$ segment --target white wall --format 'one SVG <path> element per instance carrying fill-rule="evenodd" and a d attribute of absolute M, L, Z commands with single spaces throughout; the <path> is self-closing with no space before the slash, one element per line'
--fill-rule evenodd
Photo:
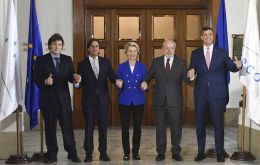
<path fill-rule="evenodd" d="M 227 23 L 228 32 L 229 40 L 229 51 L 230 57 L 232 57 L 233 47 L 233 41 L 232 34 L 244 34 L 245 25 L 247 12 L 248 0 L 225 0 L 226 7 Z M 241 97 L 242 91 L 242 86 L 239 80 L 239 73 L 231 73 L 230 77 L 231 79 L 229 87 L 229 99 L 230 99 L 229 103 L 227 107 L 230 108 L 237 108 L 239 105 L 239 101 L 243 98 Z"/>
<path fill-rule="evenodd" d="M 260 131 L 260 125 L 257 124 L 251 120 L 250 119 L 248 116 L 248 110 L 246 107 L 245 122 L 245 126 L 247 127 L 251 127 L 249 128 L 255 129 Z M 257 1 L 257 8 L 258 8 L 257 10 L 259 27 L 260 29 L 260 1 Z M 240 110 L 239 119 L 239 124 L 242 125 L 242 113 Z M 246 13 L 247 15 L 247 11 L 246 9 Z M 260 111 L 260 108 L 259 109 Z"/>
<path fill-rule="evenodd" d="M 63 53 L 73 56 L 73 31 L 72 8 L 72 0 L 36 0 L 36 5 L 41 34 L 42 39 L 44 47 L 44 53 L 48 52 L 45 44 L 50 36 L 54 33 L 58 32 L 64 37 L 65 43 L 65 50 Z M 243 34 L 244 32 L 246 17 L 247 12 L 248 0 L 226 0 L 226 6 L 227 18 L 230 52 L 230 57 L 232 54 L 232 34 Z M 29 0 L 17 0 L 18 15 L 18 19 L 20 47 L 20 52 L 22 68 L 23 86 L 25 86 L 26 67 L 27 59 L 27 52 L 22 50 L 27 47 L 22 47 L 22 43 L 27 43 L 28 37 L 29 6 Z M 230 93 L 230 101 L 228 105 L 231 108 L 238 107 L 238 102 L 242 99 L 240 95 L 242 94 L 242 86 L 239 80 L 238 73 L 231 73 Z M 3 28 L 3 21 L 2 19 L 5 13 L 3 6 L 7 0 L 0 0 L 0 36 L 2 40 Z M 0 51 L 1 49 L 1 41 L 0 43 Z M 1 55 L 0 58 L 1 61 Z"/>
<path fill-rule="evenodd" d="M 72 11 L 72 0 L 35 0 L 38 19 L 44 51 L 44 54 L 48 52 L 46 43 L 51 35 L 55 33 L 59 33 L 64 37 L 65 45 L 63 53 L 69 55 L 73 57 L 73 23 L 72 16 L 73 18 Z M 16 4 L 17 11 L 18 27 L 19 39 L 20 53 L 22 76 L 23 92 L 25 92 L 26 69 L 27 65 L 27 51 L 23 50 L 27 47 L 22 44 L 28 42 L 28 34 L 29 18 L 30 4 L 30 0 L 18 0 Z M 0 15 L 1 13 L 0 20 L 0 40 L 1 38 L 0 47 L 1 52 L 0 57 L 0 62 L 2 57 L 2 43 L 4 31 L 5 18 L 6 12 L 7 0 L 0 0 Z M 15 131 L 15 126 L 14 122 L 15 118 L 11 117 L 12 118 L 0 122 L 0 131 Z M 73 89 L 71 85 L 70 87 L 71 95 Z M 11 122 L 12 127 L 7 127 Z M 25 109 L 23 104 L 24 111 Z"/>

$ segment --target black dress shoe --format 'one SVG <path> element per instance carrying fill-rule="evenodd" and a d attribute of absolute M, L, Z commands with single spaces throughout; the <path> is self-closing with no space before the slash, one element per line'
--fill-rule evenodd
<path fill-rule="evenodd" d="M 140 154 L 133 154 L 133 159 L 136 160 L 140 160 L 142 158 L 138 155 Z"/>
<path fill-rule="evenodd" d="M 46 157 L 44 161 L 45 164 L 49 164 L 55 162 L 57 162 L 57 158 L 50 158 Z"/>
<path fill-rule="evenodd" d="M 81 162 L 78 156 L 77 155 L 75 156 L 71 156 L 69 154 L 67 158 L 73 162 L 76 163 L 80 163 Z"/>
<path fill-rule="evenodd" d="M 123 157 L 124 162 L 125 161 L 129 160 L 129 155 L 127 154 L 126 153 Z"/>
<path fill-rule="evenodd" d="M 178 154 L 173 154 L 172 156 L 172 160 L 173 159 L 177 161 L 183 161 L 183 158 Z"/>
<path fill-rule="evenodd" d="M 229 154 L 224 150 L 223 153 L 224 158 L 229 158 Z"/>
<path fill-rule="evenodd" d="M 91 162 L 93 160 L 92 155 L 86 155 L 85 160 L 84 158 L 84 162 Z"/>
<path fill-rule="evenodd" d="M 165 155 L 163 154 L 158 154 L 156 158 L 156 161 L 161 161 L 165 159 Z"/>
<path fill-rule="evenodd" d="M 110 157 L 105 153 L 106 154 L 100 154 L 99 160 L 104 161 L 111 161 Z"/>
<path fill-rule="evenodd" d="M 198 153 L 196 157 L 195 156 L 194 161 L 200 161 L 206 158 L 207 157 L 206 154 L 202 153 Z"/>
<path fill-rule="evenodd" d="M 225 159 L 223 155 L 224 154 L 220 155 L 218 153 L 217 157 L 217 161 L 220 162 L 225 162 Z"/>

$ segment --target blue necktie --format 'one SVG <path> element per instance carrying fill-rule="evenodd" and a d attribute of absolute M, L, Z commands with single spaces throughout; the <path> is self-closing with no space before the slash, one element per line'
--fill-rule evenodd
<path fill-rule="evenodd" d="M 59 68 L 60 70 L 59 66 L 60 68 L 60 58 L 59 57 L 55 57 L 54 59 L 55 61 L 55 65 L 56 73 L 59 73 Z"/>

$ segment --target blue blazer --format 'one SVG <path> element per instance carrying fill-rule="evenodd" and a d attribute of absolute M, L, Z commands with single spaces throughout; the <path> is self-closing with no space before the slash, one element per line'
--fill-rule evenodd
<path fill-rule="evenodd" d="M 144 93 L 141 89 L 140 87 L 146 73 L 146 68 L 145 64 L 141 63 L 137 61 L 136 62 L 136 63 L 132 74 L 129 63 L 127 59 L 127 61 L 121 64 L 119 64 L 117 74 L 118 78 L 123 80 L 123 86 L 119 94 L 119 104 L 126 105 L 132 105 L 130 104 L 137 105 L 144 104 L 145 102 L 145 97 Z"/>
<path fill-rule="evenodd" d="M 190 65 L 189 68 L 190 69 L 194 68 L 196 72 L 197 76 L 196 80 L 195 85 L 194 93 L 195 99 L 198 98 L 207 97 L 207 95 L 208 91 L 210 95 L 215 98 L 226 98 L 227 96 L 227 87 L 225 78 L 226 74 L 226 69 L 232 72 L 236 72 L 239 71 L 235 64 L 228 55 L 228 52 L 225 50 L 214 46 L 211 61 L 209 70 L 207 67 L 206 61 L 204 56 L 204 52 L 202 47 L 197 49 L 192 52 Z"/>

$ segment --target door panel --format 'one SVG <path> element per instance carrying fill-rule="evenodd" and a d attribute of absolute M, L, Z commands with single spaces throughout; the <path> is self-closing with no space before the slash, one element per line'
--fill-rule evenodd
<path fill-rule="evenodd" d="M 175 40 L 177 45 L 176 50 L 176 55 L 186 61 L 187 67 L 189 64 L 191 51 L 201 46 L 200 37 L 200 31 L 206 20 L 205 14 L 207 9 L 187 9 L 183 8 L 179 9 L 152 9 L 146 8 L 144 9 L 87 9 L 85 15 L 85 39 L 86 41 L 92 38 L 96 38 L 100 40 L 100 56 L 107 57 L 111 61 L 113 69 L 116 71 L 118 65 L 126 60 L 126 57 L 124 53 L 124 46 L 127 42 L 132 41 L 136 42 L 140 47 L 141 53 L 139 57 L 140 61 L 146 64 L 148 70 L 150 66 L 153 58 L 162 56 L 162 44 L 165 39 L 171 39 Z M 193 84 L 187 86 L 184 82 L 183 87 L 184 99 L 183 108 L 183 114 L 184 124 L 195 124 L 194 112 L 193 89 Z M 110 100 L 109 111 L 109 125 L 115 126 L 120 124 L 120 119 L 118 111 L 118 92 L 114 85 L 109 83 Z M 155 125 L 155 116 L 152 105 L 153 101 L 153 92 L 155 84 L 153 79 L 149 85 L 149 89 L 146 95 L 145 111 L 143 121 L 143 125 Z M 77 110 L 74 114 L 74 122 L 77 128 L 84 128 L 82 113 L 78 110 L 79 108 L 81 97 L 79 91 L 75 93 L 74 106 L 77 105 Z"/>

